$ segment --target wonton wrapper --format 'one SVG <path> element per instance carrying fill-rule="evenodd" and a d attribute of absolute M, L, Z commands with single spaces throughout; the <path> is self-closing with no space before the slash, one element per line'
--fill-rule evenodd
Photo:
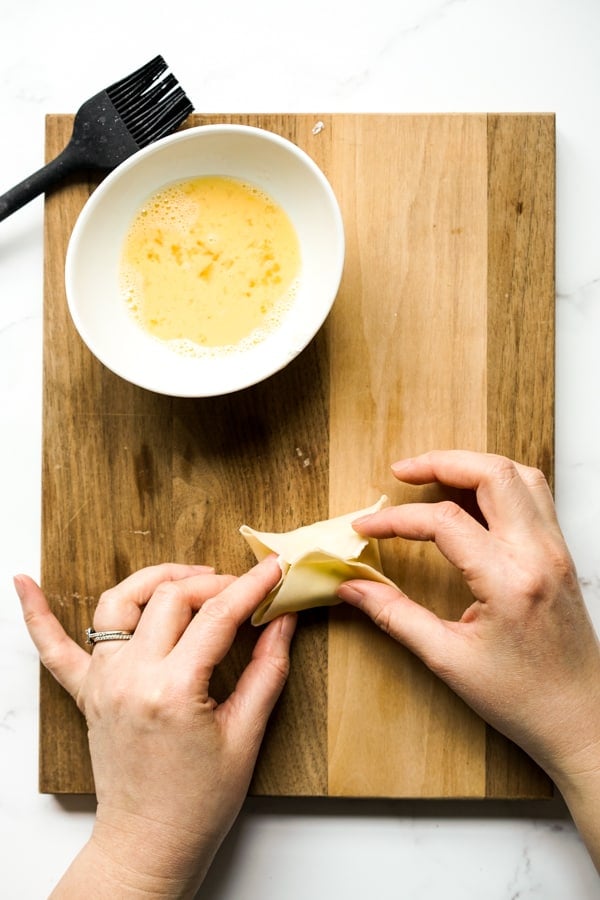
<path fill-rule="evenodd" d="M 252 617 L 252 625 L 262 625 L 287 612 L 298 611 L 319 606 L 336 605 L 342 601 L 336 596 L 336 589 L 345 581 L 356 578 L 380 582 L 395 586 L 393 582 L 382 574 L 378 543 L 376 539 L 359 535 L 351 526 L 352 521 L 382 508 L 388 498 L 384 494 L 378 502 L 368 508 L 316 523 L 285 533 L 257 532 L 245 524 L 239 529 L 259 561 L 275 551 L 282 570 L 281 579 L 259 606 Z"/>

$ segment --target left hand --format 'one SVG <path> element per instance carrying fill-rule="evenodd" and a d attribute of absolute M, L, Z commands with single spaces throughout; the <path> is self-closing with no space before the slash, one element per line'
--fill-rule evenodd
<path fill-rule="evenodd" d="M 274 559 L 268 558 L 238 579 L 201 567 L 166 565 L 141 570 L 101 596 L 94 618 L 94 630 L 126 629 L 135 632 L 130 641 L 113 641 L 96 644 L 91 655 L 70 639 L 50 610 L 41 589 L 26 575 L 15 579 L 27 626 L 44 664 L 73 697 L 86 718 L 98 805 L 92 840 L 61 883 L 56 896 L 69 896 L 85 881 L 86 871 L 99 865 L 109 877 L 103 891 L 93 896 L 128 896 L 131 889 L 155 892 L 157 896 L 192 896 L 222 840 L 233 823 L 247 791 L 268 717 L 285 683 L 289 666 L 289 649 L 296 618 L 288 615 L 272 622 L 259 637 L 252 658 L 230 697 L 219 706 L 209 695 L 209 682 L 214 668 L 226 655 L 240 626 L 279 579 L 281 573 Z"/>
<path fill-rule="evenodd" d="M 540 471 L 496 455 L 457 450 L 433 451 L 392 465 L 396 478 L 413 485 L 437 483 L 464 490 L 472 502 L 474 492 L 480 517 L 453 501 L 409 503 L 387 508 L 352 524 L 360 533 L 371 537 L 434 541 L 440 553 L 462 572 L 473 598 L 458 622 L 445 620 L 393 587 L 372 582 L 350 581 L 342 585 L 337 594 L 369 615 L 382 629 L 414 652 L 483 718 L 530 754 L 557 782 L 583 766 L 582 747 L 588 748 L 593 761 L 585 764 L 598 770 L 600 675 L 600 647 L 582 597 L 574 565 L 562 535 L 548 484 Z"/>

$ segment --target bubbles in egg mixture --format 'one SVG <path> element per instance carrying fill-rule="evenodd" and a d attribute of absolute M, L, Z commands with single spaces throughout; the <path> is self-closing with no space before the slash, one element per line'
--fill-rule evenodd
<path fill-rule="evenodd" d="M 121 262 L 121 287 L 129 311 L 145 330 L 183 355 L 210 356 L 242 351 L 261 342 L 277 327 L 293 303 L 299 285 L 300 251 L 298 238 L 286 213 L 260 188 L 239 180 L 222 176 L 207 176 L 179 182 L 155 193 L 140 210 L 126 235 Z"/>

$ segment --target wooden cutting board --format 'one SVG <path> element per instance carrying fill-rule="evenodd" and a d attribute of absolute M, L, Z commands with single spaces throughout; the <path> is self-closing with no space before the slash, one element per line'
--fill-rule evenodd
<path fill-rule="evenodd" d="M 110 373 L 90 355 L 74 330 L 67 311 L 63 283 L 64 253 L 74 221 L 96 182 L 74 179 L 47 197 L 45 227 L 42 582 L 53 607 L 70 634 L 81 643 L 101 591 L 142 566 L 165 560 L 212 563 L 220 570 L 241 573 L 255 561 L 237 530 L 242 522 L 267 531 L 286 530 L 368 505 L 385 491 L 394 503 L 434 492 L 403 488 L 390 476 L 391 461 L 434 447 L 463 447 L 505 453 L 553 474 L 555 124 L 553 115 L 318 115 L 193 116 L 191 123 L 240 122 L 276 131 L 304 148 L 325 171 L 339 199 L 345 220 L 347 254 L 344 278 L 333 312 L 317 338 L 288 368 L 262 384 L 231 396 L 201 400 L 164 398 L 134 387 Z M 550 797 L 552 785 L 527 757 L 488 727 L 416 659 L 356 612 L 342 606 L 304 614 L 294 643 L 291 677 L 269 727 L 251 788 L 252 794 L 375 797 Z M 44 792 L 93 792 L 84 723 L 69 697 L 42 671 L 40 789 Z M 385 571 L 413 597 L 445 617 L 458 618 L 470 600 L 460 578 L 430 545 L 397 541 L 382 545 Z M 213 680 L 217 698 L 231 689 L 258 635 L 248 624 Z M 46 156 L 55 156 L 69 139 L 72 115 L 50 115 L 47 120 Z"/>

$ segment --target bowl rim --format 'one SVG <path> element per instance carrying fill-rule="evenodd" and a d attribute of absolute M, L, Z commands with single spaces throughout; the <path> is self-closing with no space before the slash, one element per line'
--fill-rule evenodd
<path fill-rule="evenodd" d="M 65 263 L 65 284 L 68 308 L 76 329 L 89 350 L 106 368 L 130 383 L 147 390 L 173 397 L 199 398 L 224 395 L 242 390 L 264 381 L 284 368 L 302 352 L 322 327 L 332 308 L 339 291 L 345 260 L 345 236 L 343 219 L 339 203 L 331 185 L 324 173 L 308 153 L 291 140 L 275 132 L 252 125 L 224 122 L 186 127 L 139 150 L 105 176 L 87 199 L 78 216 L 68 242 Z M 326 198 L 334 228 L 334 254 L 331 260 L 330 278 L 335 287 L 328 303 L 324 303 L 318 316 L 313 312 L 310 337 L 259 370 L 237 380 L 234 386 L 214 387 L 209 385 L 184 387 L 162 387 L 151 378 L 143 377 L 110 359 L 110 355 L 99 350 L 94 333 L 82 314 L 74 282 L 74 270 L 80 241 L 84 239 L 89 223 L 105 196 L 117 183 L 148 158 L 166 151 L 171 145 L 196 140 L 203 135 L 237 134 L 253 137 L 276 145 L 296 157 L 317 181 Z M 176 176 L 158 181 L 148 189 L 147 195 L 180 179 Z"/>

